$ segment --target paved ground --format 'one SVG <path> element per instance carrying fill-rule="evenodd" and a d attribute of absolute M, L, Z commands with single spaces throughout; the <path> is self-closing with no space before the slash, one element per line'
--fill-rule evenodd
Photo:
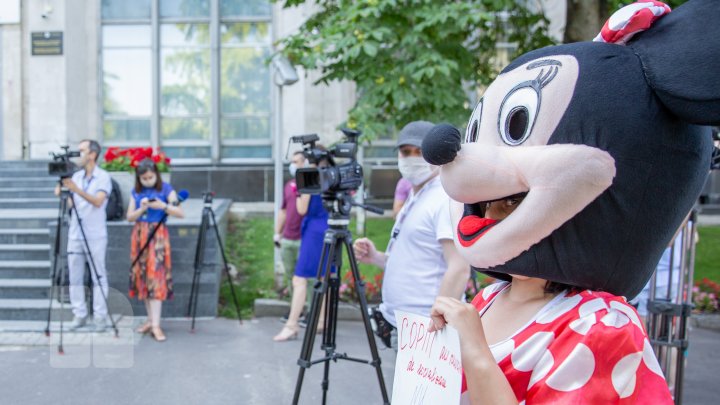
<path fill-rule="evenodd" d="M 0 404 L 126 404 L 130 403 L 179 404 L 286 404 L 291 402 L 298 371 L 296 363 L 301 347 L 301 340 L 282 343 L 271 342 L 271 338 L 282 326 L 277 318 L 262 318 L 239 325 L 236 321 L 223 319 L 199 321 L 196 333 L 190 334 L 188 321 L 167 321 L 165 329 L 169 340 L 163 344 L 130 332 L 131 321 L 121 322 L 121 338 L 115 339 L 109 334 L 79 333 L 65 336 L 65 356 L 57 355 L 56 345 L 59 334 L 53 332 L 51 346 L 43 335 L 24 332 L 6 332 L 1 335 L 5 343 L 0 346 Z M 715 404 L 720 396 L 720 332 L 696 329 L 691 332 L 691 346 L 685 386 L 685 405 Z M 328 404 L 381 404 L 378 382 L 373 367 L 347 361 L 331 362 Z M 358 322 L 340 322 L 337 339 L 338 351 L 359 357 L 370 358 L 362 324 Z M 318 364 L 307 371 L 300 403 L 305 404 L 321 403 L 322 366 Z M 395 354 L 388 350 L 380 350 L 388 395 L 391 395 Z M 26 346 L 33 343 L 43 346 Z"/>
<path fill-rule="evenodd" d="M 122 343 L 109 343 L 106 335 L 102 341 L 87 340 L 79 345 L 65 344 L 65 355 L 58 357 L 55 343 L 50 347 L 0 346 L 0 384 L 0 404 L 123 404 L 134 403 L 173 404 L 291 404 L 298 371 L 297 361 L 302 344 L 301 339 L 277 344 L 270 339 L 282 326 L 278 318 L 261 318 L 256 321 L 247 321 L 241 326 L 235 321 L 223 319 L 199 321 L 194 335 L 189 333 L 190 323 L 185 321 L 167 321 L 164 329 L 169 340 L 159 344 L 150 338 L 137 335 L 129 343 L 126 337 Z M 343 360 L 331 364 L 328 404 L 367 404 L 382 403 L 377 377 L 373 367 Z M 361 322 L 340 322 L 337 337 L 338 351 L 357 357 L 370 358 L 367 340 Z M 317 404 L 321 402 L 322 365 L 315 365 L 306 372 L 300 404 Z M 395 355 L 393 351 L 381 350 L 382 367 L 390 396 Z M 24 334 L 34 340 L 46 338 Z M 66 342 L 77 339 L 66 334 Z M 313 358 L 319 357 L 323 353 L 318 350 Z M 85 338 L 98 335 L 84 333 Z M 51 338 L 57 339 L 58 334 L 54 333 Z"/>

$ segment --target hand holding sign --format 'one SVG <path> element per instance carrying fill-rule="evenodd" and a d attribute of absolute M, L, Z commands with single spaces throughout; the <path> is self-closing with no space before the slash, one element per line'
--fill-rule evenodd
<path fill-rule="evenodd" d="M 460 358 L 460 346 L 457 331 L 450 327 L 446 327 L 439 331 L 429 332 L 430 318 L 399 311 L 395 312 L 398 329 L 398 351 L 395 370 L 392 403 L 396 405 L 410 404 L 414 405 L 427 404 L 458 404 L 460 400 L 462 369 Z"/>

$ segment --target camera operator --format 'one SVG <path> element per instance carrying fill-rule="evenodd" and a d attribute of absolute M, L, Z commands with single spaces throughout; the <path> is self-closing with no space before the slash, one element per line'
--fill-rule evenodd
<path fill-rule="evenodd" d="M 292 292 L 290 312 L 284 326 L 278 334 L 273 337 L 274 341 L 281 342 L 295 339 L 298 335 L 300 324 L 300 318 L 307 296 L 308 284 L 312 285 L 316 277 L 322 254 L 325 232 L 328 228 L 328 212 L 324 209 L 321 194 L 297 194 L 295 205 L 298 215 L 303 219 L 300 227 L 301 235 L 301 242 L 292 280 Z M 324 324 L 324 304 L 321 308 L 317 332 L 321 332 Z M 327 167 L 328 162 L 325 158 L 316 163 L 307 163 L 311 167 Z M 326 150 L 322 145 L 317 145 L 318 150 Z"/>
<path fill-rule="evenodd" d="M 284 187 L 281 209 L 278 214 L 278 218 L 273 239 L 276 246 L 280 248 L 282 264 L 284 269 L 284 274 L 276 274 L 276 286 L 280 295 L 284 296 L 292 292 L 292 280 L 299 254 L 301 234 L 301 225 L 304 217 L 298 213 L 296 206 L 296 199 L 298 194 L 296 181 L 295 177 L 297 169 L 305 166 L 306 160 L 302 151 L 298 151 L 293 154 L 292 161 L 289 168 L 291 179 L 287 181 Z"/>
<path fill-rule="evenodd" d="M 382 302 L 372 315 L 377 327 L 376 332 L 387 346 L 397 349 L 395 309 L 428 316 L 437 295 L 459 298 L 463 296 L 471 269 L 455 249 L 449 210 L 449 198 L 441 186 L 437 168 L 429 164 L 423 159 L 420 148 L 423 139 L 433 127 L 432 122 L 416 121 L 408 124 L 400 131 L 398 138 L 398 165 L 402 176 L 412 184 L 411 194 L 397 216 L 386 251 L 378 251 L 372 241 L 366 238 L 356 240 L 353 247 L 356 257 L 360 262 L 374 265 L 383 269 Z"/>
<path fill-rule="evenodd" d="M 91 270 L 93 289 L 94 330 L 100 332 L 107 328 L 107 307 L 100 288 L 104 290 L 104 296 L 108 295 L 108 284 L 105 263 L 107 240 L 106 213 L 107 197 L 112 189 L 111 179 L 108 173 L 97 165 L 101 149 L 99 143 L 93 140 L 84 140 L 79 143 L 80 158 L 77 163 L 81 169 L 74 173 L 71 178 L 62 179 L 62 185 L 72 193 L 68 203 L 76 208 L 77 215 L 72 215 L 69 226 L 67 247 L 68 259 L 70 299 L 74 317 L 69 329 L 74 330 L 86 325 L 88 312 L 85 300 L 84 277 L 86 264 L 89 260 L 77 217 L 79 215 L 96 271 Z M 60 196 L 60 184 L 55 188 L 55 195 Z"/>

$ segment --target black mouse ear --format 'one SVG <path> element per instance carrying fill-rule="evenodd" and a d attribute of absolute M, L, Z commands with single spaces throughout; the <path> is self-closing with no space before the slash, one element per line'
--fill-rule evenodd
<path fill-rule="evenodd" d="M 628 44 L 640 58 L 647 81 L 661 101 L 671 112 L 689 123 L 704 125 L 720 125 L 720 4 L 715 0 L 691 0 L 657 21 L 651 28 L 635 36 Z"/>

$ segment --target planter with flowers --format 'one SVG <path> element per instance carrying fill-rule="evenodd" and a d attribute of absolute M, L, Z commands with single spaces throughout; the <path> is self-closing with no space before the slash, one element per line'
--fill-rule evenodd
<path fill-rule="evenodd" d="M 140 161 L 146 158 L 152 159 L 157 165 L 159 170 L 162 174 L 163 181 L 170 183 L 170 158 L 158 149 L 154 149 L 150 147 L 121 148 L 117 147 L 111 147 L 106 150 L 101 167 L 110 173 L 111 177 L 119 184 L 122 193 L 123 205 L 125 208 L 129 203 L 132 190 L 135 184 L 135 169 Z"/>
<path fill-rule="evenodd" d="M 340 300 L 351 303 L 357 303 L 357 292 L 354 278 L 351 272 L 347 271 L 343 277 L 341 284 L 339 288 Z M 382 274 L 380 272 L 373 277 L 374 281 L 364 280 L 365 288 L 365 295 L 366 299 L 369 304 L 378 304 L 381 302 Z"/>
<path fill-rule="evenodd" d="M 695 306 L 693 317 L 693 325 L 702 328 L 709 329 L 720 330 L 720 283 L 715 282 L 704 277 L 701 281 L 696 282 L 693 291 L 693 302 Z"/>

